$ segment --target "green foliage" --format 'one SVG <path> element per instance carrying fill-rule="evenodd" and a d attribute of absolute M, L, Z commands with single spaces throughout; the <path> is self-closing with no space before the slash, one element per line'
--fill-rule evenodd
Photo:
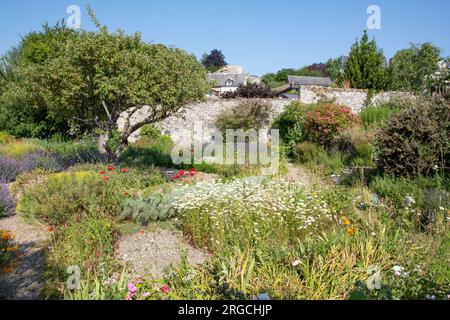
<path fill-rule="evenodd" d="M 23 90 L 14 90 L 14 94 L 19 100 L 25 94 L 31 95 L 32 101 L 40 101 L 48 110 L 49 115 L 58 121 L 63 121 L 71 126 L 71 133 L 81 133 L 99 128 L 105 132 L 110 134 L 117 129 L 117 121 L 121 113 L 131 109 L 125 120 L 125 129 L 120 136 L 118 150 L 122 151 L 127 142 L 127 138 L 144 124 L 158 122 L 175 112 L 185 104 L 203 99 L 209 89 L 206 79 L 206 71 L 197 61 L 195 57 L 179 49 L 145 43 L 138 34 L 129 36 L 120 31 L 111 34 L 105 27 L 98 32 L 80 31 L 77 36 L 69 39 L 54 56 L 49 57 L 44 65 L 28 65 L 22 68 L 20 75 L 24 79 Z M 152 116 L 132 125 L 128 121 L 137 107 L 135 106 L 149 106 Z"/>
<path fill-rule="evenodd" d="M 351 50 L 349 56 L 344 72 L 343 79 L 349 81 L 352 88 L 363 89 L 384 90 L 387 85 L 387 80 L 386 71 L 383 65 L 385 61 L 385 58 L 382 51 L 378 49 L 375 40 L 369 41 L 369 39 L 366 31 L 365 30 L 360 42 L 356 41 Z"/>
<path fill-rule="evenodd" d="M 392 59 L 390 66 L 390 70 L 392 78 L 392 90 L 397 90 L 421 92 L 425 90 L 431 90 L 435 81 L 434 77 L 438 70 L 438 62 L 442 59 L 440 54 L 442 50 L 430 43 L 423 43 L 425 44 L 418 45 L 412 44 L 410 48 L 398 51 Z"/>
<path fill-rule="evenodd" d="M 232 108 L 221 113 L 217 116 L 215 124 L 218 129 L 225 135 L 227 129 L 237 130 L 239 129 L 248 130 L 253 129 L 257 131 L 269 125 L 269 121 L 272 110 L 271 105 L 261 101 L 245 101 Z"/>
<path fill-rule="evenodd" d="M 0 68 L 5 76 L 0 93 L 0 129 L 8 132 L 18 137 L 33 137 L 46 138 L 55 133 L 66 133 L 68 128 L 65 121 L 56 119 L 50 112 L 46 104 L 33 93 L 26 77 L 26 70 L 32 68 L 39 66 L 43 66 L 47 61 L 59 53 L 62 47 L 72 38 L 77 36 L 76 32 L 65 27 L 63 23 L 58 22 L 55 26 L 51 27 L 47 24 L 43 26 L 43 30 L 39 32 L 32 32 L 23 37 L 18 47 L 13 49 L 4 56 L 0 64 Z"/>
<path fill-rule="evenodd" d="M 293 152 L 294 160 L 300 163 L 306 164 L 307 163 L 314 162 L 321 158 L 324 158 L 326 152 L 323 148 L 323 147 L 317 144 L 305 141 L 296 145 L 295 146 Z"/>
<path fill-rule="evenodd" d="M 153 170 L 139 171 L 133 170 L 124 174 L 111 166 L 111 170 L 106 168 L 99 173 L 91 171 L 61 173 L 52 175 L 39 184 L 34 185 L 25 192 L 19 201 L 17 207 L 17 212 L 27 219 L 36 219 L 54 226 L 67 224 L 71 218 L 80 219 L 90 216 L 116 218 L 122 213 L 122 203 L 128 195 L 150 186 L 162 183 L 163 179 L 160 173 Z"/>
<path fill-rule="evenodd" d="M 140 136 L 143 137 L 148 138 L 153 141 L 155 141 L 161 138 L 162 135 L 161 134 L 160 130 L 156 129 L 153 125 L 145 125 L 141 128 L 140 132 Z"/>
<path fill-rule="evenodd" d="M 142 196 L 132 199 L 125 199 L 123 206 L 123 210 L 120 219 L 125 220 L 130 219 L 136 222 L 145 224 L 150 222 L 161 221 L 165 221 L 174 217 L 176 213 L 172 205 L 176 198 L 181 196 L 181 191 L 176 189 L 174 190 L 162 189 L 147 196 Z"/>
<path fill-rule="evenodd" d="M 447 170 L 450 166 L 450 103 L 443 101 L 433 101 L 431 102 L 419 101 L 400 112 L 392 115 L 384 127 L 377 132 L 375 143 L 375 147 L 379 165 L 389 174 L 406 176 L 429 175 L 439 170 L 442 175 L 448 174 Z"/>
<path fill-rule="evenodd" d="M 303 142 L 306 138 L 305 126 L 307 119 L 307 112 L 313 108 L 311 106 L 301 103 L 297 101 L 293 101 L 286 107 L 284 112 L 283 112 L 274 119 L 272 126 L 273 129 L 279 129 L 280 137 L 286 146 L 292 148 L 295 144 Z"/>
<path fill-rule="evenodd" d="M 333 139 L 330 145 L 330 149 L 341 154 L 345 163 L 354 166 L 365 166 L 372 165 L 373 153 L 373 132 L 364 130 L 361 126 L 356 126 L 343 131 Z"/>
<path fill-rule="evenodd" d="M 280 70 L 276 73 L 268 73 L 262 76 L 262 80 L 264 84 L 265 84 L 271 88 L 276 88 L 288 83 L 288 75 L 299 76 L 324 77 L 329 77 L 329 70 L 327 64 L 321 63 L 316 63 L 311 65 L 303 67 L 299 69 L 289 68 L 285 68 Z"/>
<path fill-rule="evenodd" d="M 394 104 L 389 103 L 377 106 L 369 106 L 365 108 L 361 111 L 359 115 L 362 121 L 363 125 L 367 128 L 380 126 L 388 120 L 391 115 L 395 113 L 400 111 L 400 107 Z"/>
<path fill-rule="evenodd" d="M 0 144 L 4 144 L 12 142 L 14 139 L 15 138 L 11 135 L 5 132 L 0 131 Z"/>

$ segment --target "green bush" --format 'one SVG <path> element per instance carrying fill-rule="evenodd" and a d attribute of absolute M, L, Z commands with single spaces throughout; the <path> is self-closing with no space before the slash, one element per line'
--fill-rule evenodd
<path fill-rule="evenodd" d="M 373 153 L 373 148 L 372 144 L 373 140 L 373 132 L 364 130 L 361 126 L 356 126 L 339 133 L 331 142 L 329 148 L 332 151 L 341 153 L 344 161 L 347 165 L 364 166 L 372 165 Z"/>
<path fill-rule="evenodd" d="M 58 265 L 61 270 L 66 270 L 68 266 L 77 265 L 85 272 L 95 271 L 99 264 L 108 260 L 113 256 L 114 250 L 114 228 L 112 223 L 109 219 L 94 217 L 88 217 L 81 221 L 72 221 L 67 227 L 63 227 L 60 231 L 56 232 L 52 241 L 53 246 L 52 261 Z"/>
<path fill-rule="evenodd" d="M 370 106 L 365 108 L 361 111 L 359 115 L 362 121 L 363 125 L 367 128 L 379 126 L 386 122 L 392 115 L 400 111 L 400 108 L 396 105 L 389 103 L 390 104 L 385 104 L 377 106 Z"/>
<path fill-rule="evenodd" d="M 131 219 L 136 222 L 145 224 L 149 222 L 160 221 L 164 221 L 174 217 L 176 213 L 172 205 L 175 200 L 182 195 L 183 190 L 179 189 L 173 190 L 162 190 L 153 193 L 148 196 L 142 197 L 141 196 L 135 199 L 128 199 L 124 201 L 123 210 L 120 219 Z"/>
<path fill-rule="evenodd" d="M 294 159 L 300 163 L 304 163 L 313 162 L 320 158 L 320 157 L 324 157 L 326 152 L 323 148 L 323 147 L 314 143 L 308 142 L 303 142 L 298 144 L 297 144 L 294 149 Z"/>
<path fill-rule="evenodd" d="M 225 136 L 227 128 L 235 130 L 241 129 L 246 130 L 253 129 L 257 131 L 264 127 L 269 125 L 269 120 L 272 110 L 271 105 L 265 102 L 257 100 L 252 101 L 245 101 L 240 103 L 236 106 L 229 110 L 224 111 L 217 116 L 215 124 L 218 130 L 222 132 Z"/>
<path fill-rule="evenodd" d="M 395 114 L 390 118 L 386 125 L 377 132 L 375 142 L 376 155 L 378 159 L 378 164 L 384 169 L 386 173 L 401 176 L 407 176 L 430 175 L 435 173 L 437 168 L 443 174 L 448 175 L 448 170 L 450 166 L 450 103 L 443 101 L 436 101 L 430 102 L 420 101 L 415 104 L 410 106 L 403 111 Z"/>
<path fill-rule="evenodd" d="M 2 131 L 0 131 L 0 144 L 3 144 L 8 143 L 14 140 L 14 137 L 7 133 Z"/>
<path fill-rule="evenodd" d="M 51 225 L 65 225 L 71 219 L 80 219 L 90 216 L 107 217 L 116 218 L 122 211 L 122 203 L 128 195 L 140 189 L 144 189 L 152 185 L 158 184 L 164 181 L 160 173 L 150 170 L 146 172 L 133 170 L 129 172 L 120 172 L 115 168 L 110 171 L 106 168 L 99 173 L 90 171 L 61 173 L 49 176 L 46 180 L 27 189 L 19 201 L 17 207 L 17 212 L 27 219 L 37 219 Z"/>
<path fill-rule="evenodd" d="M 272 125 L 272 129 L 278 129 L 280 133 L 280 137 L 285 145 L 292 148 L 297 144 L 302 142 L 306 140 L 305 126 L 307 119 L 307 114 L 312 108 L 312 106 L 300 103 L 299 101 L 293 101 L 286 107 L 285 111 L 276 117 Z"/>

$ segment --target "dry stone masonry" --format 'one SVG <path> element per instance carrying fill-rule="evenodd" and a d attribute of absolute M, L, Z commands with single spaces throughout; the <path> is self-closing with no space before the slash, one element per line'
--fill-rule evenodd
<path fill-rule="evenodd" d="M 215 130 L 215 121 L 217 116 L 225 110 L 228 110 L 238 105 L 242 100 L 238 99 L 227 100 L 218 98 L 208 98 L 206 101 L 188 105 L 180 110 L 177 114 L 166 119 L 162 122 L 157 124 L 162 133 L 170 135 L 174 142 L 189 145 L 195 140 L 200 139 L 204 142 L 209 142 Z M 366 90 L 344 89 L 309 86 L 305 86 L 301 88 L 300 97 L 300 101 L 307 104 L 316 103 L 323 100 L 333 100 L 338 104 L 346 106 L 351 108 L 353 112 L 359 113 L 367 102 L 368 94 Z M 398 99 L 405 100 L 411 100 L 415 98 L 411 93 L 397 92 L 383 92 L 374 95 L 371 99 L 371 105 L 377 105 Z M 267 102 L 272 105 L 272 118 L 274 118 L 283 111 L 292 100 L 284 99 L 263 99 Z M 149 107 L 144 107 L 132 117 L 131 122 L 132 124 L 145 117 L 148 113 Z M 139 138 L 139 130 L 130 137 L 130 142 L 136 142 Z M 122 117 L 118 122 L 119 130 L 123 128 L 124 120 Z M 203 124 L 199 131 L 198 124 Z"/>

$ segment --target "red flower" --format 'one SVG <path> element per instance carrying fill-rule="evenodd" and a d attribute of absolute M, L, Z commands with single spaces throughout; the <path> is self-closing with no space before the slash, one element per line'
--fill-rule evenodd
<path fill-rule="evenodd" d="M 120 171 L 122 173 L 127 173 L 128 171 L 128 169 L 126 168 L 121 168 Z"/>
<path fill-rule="evenodd" d="M 102 170 L 102 171 L 99 172 L 100 175 L 105 175 L 106 173 L 106 172 Z"/>
<path fill-rule="evenodd" d="M 178 171 L 178 175 L 182 176 L 186 174 L 185 173 L 183 170 L 179 170 L 181 171 Z"/>
<path fill-rule="evenodd" d="M 127 196 L 128 198 L 129 194 L 128 192 L 124 192 L 123 194 L 126 198 Z"/>
<path fill-rule="evenodd" d="M 108 171 L 114 171 L 115 169 L 115 167 L 113 166 L 108 166 Z"/>
<path fill-rule="evenodd" d="M 173 180 L 178 180 L 181 176 L 178 174 L 172 177 Z"/>
<path fill-rule="evenodd" d="M 170 292 L 170 288 L 166 285 L 164 285 L 160 288 L 163 293 L 168 294 Z"/>
<path fill-rule="evenodd" d="M 48 230 L 49 232 L 53 232 L 54 230 L 54 228 L 53 227 L 49 227 Z"/>
<path fill-rule="evenodd" d="M 103 177 L 102 178 L 103 181 L 108 181 L 109 179 L 109 177 L 105 176 Z"/>

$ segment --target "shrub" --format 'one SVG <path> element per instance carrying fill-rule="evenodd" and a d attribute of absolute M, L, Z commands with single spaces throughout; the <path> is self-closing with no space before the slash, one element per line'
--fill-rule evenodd
<path fill-rule="evenodd" d="M 329 145 L 332 139 L 343 130 L 351 127 L 360 122 L 359 117 L 353 113 L 349 108 L 340 106 L 330 103 L 322 103 L 317 105 L 312 112 L 308 112 L 307 119 L 305 127 L 307 135 L 309 141 L 321 144 L 326 146 Z"/>
<path fill-rule="evenodd" d="M 140 136 L 143 137 L 149 138 L 152 141 L 156 141 L 161 138 L 162 135 L 160 131 L 152 125 L 145 125 L 141 128 L 140 132 Z"/>
<path fill-rule="evenodd" d="M 305 126 L 307 119 L 307 114 L 313 107 L 309 105 L 303 104 L 297 101 L 292 101 L 286 108 L 284 112 L 277 116 L 273 122 L 272 127 L 274 129 L 278 129 L 280 133 L 280 137 L 285 145 L 286 145 L 290 148 L 292 148 L 297 144 L 302 142 L 306 140 Z"/>
<path fill-rule="evenodd" d="M 15 209 L 15 203 L 11 196 L 7 185 L 2 183 L 0 183 L 0 217 L 5 216 L 12 215 Z"/>
<path fill-rule="evenodd" d="M 359 126 L 356 126 L 343 131 L 333 138 L 329 146 L 330 150 L 341 153 L 343 156 L 345 163 L 352 165 L 372 165 L 373 151 L 372 143 L 374 134 L 370 131 L 366 131 Z"/>
<path fill-rule="evenodd" d="M 241 98 L 272 98 L 276 96 L 272 89 L 264 84 L 252 83 L 247 84 L 243 85 L 242 84 L 238 87 L 236 91 L 232 91 L 222 94 L 222 97 L 226 99 Z"/>
<path fill-rule="evenodd" d="M 433 178 L 419 177 L 412 179 L 402 177 L 378 176 L 373 179 L 370 186 L 377 194 L 384 198 L 396 208 L 395 214 L 401 218 L 406 218 L 408 222 L 413 222 L 417 223 L 419 227 L 437 221 L 438 217 L 446 216 L 450 205 L 449 196 L 450 186 L 449 181 L 442 180 L 438 177 Z"/>
<path fill-rule="evenodd" d="M 66 271 L 69 266 L 76 265 L 81 268 L 83 274 L 92 274 L 96 272 L 99 267 L 105 268 L 107 264 L 113 260 L 114 246 L 114 226 L 108 219 L 96 217 L 88 217 L 81 221 L 71 220 L 68 226 L 56 231 L 51 239 L 52 251 L 49 255 L 48 264 L 54 275 L 58 275 L 58 273 L 67 277 Z"/>
<path fill-rule="evenodd" d="M 306 163 L 313 162 L 320 158 L 321 157 L 323 157 L 326 152 L 323 148 L 323 147 L 314 143 L 308 142 L 303 142 L 298 144 L 297 144 L 294 149 L 294 159 L 300 163 Z"/>
<path fill-rule="evenodd" d="M 246 130 L 253 129 L 257 131 L 270 124 L 269 121 L 271 115 L 272 109 L 271 105 L 261 101 L 244 101 L 231 109 L 223 112 L 217 116 L 215 125 L 224 135 L 227 129 L 234 129 L 232 130 L 242 129 Z"/>
<path fill-rule="evenodd" d="M 5 132 L 1 131 L 0 132 L 0 144 L 4 144 L 11 143 L 13 140 L 14 142 L 14 137 Z"/>
<path fill-rule="evenodd" d="M 83 172 L 72 172 L 53 174 L 42 182 L 35 185 L 25 191 L 17 206 L 17 212 L 26 218 L 31 219 L 35 218 L 51 225 L 65 225 L 71 218 L 80 219 L 90 216 L 117 218 L 122 210 L 122 202 L 132 193 L 140 189 L 144 189 L 164 181 L 162 175 L 154 169 L 143 171 L 131 170 L 130 172 L 110 166 L 98 172 L 87 171 Z"/>
<path fill-rule="evenodd" d="M 133 145 L 130 145 L 122 154 L 120 159 L 122 163 L 126 164 L 128 166 L 142 167 L 143 166 L 157 166 L 169 168 L 173 166 L 171 154 L 174 144 L 169 136 L 163 135 L 161 137 L 155 140 L 144 136 L 138 142 Z"/>
<path fill-rule="evenodd" d="M 375 146 L 378 163 L 387 173 L 402 176 L 408 176 L 429 175 L 435 172 L 435 169 L 440 169 L 442 174 L 448 175 L 448 169 L 450 165 L 450 102 L 437 101 L 429 102 L 420 101 L 416 104 L 412 105 L 403 111 L 395 114 L 391 117 L 384 128 L 380 129 L 377 133 L 375 141 Z"/>
<path fill-rule="evenodd" d="M 123 211 L 119 219 L 131 219 L 136 222 L 145 224 L 149 222 L 160 221 L 164 221 L 174 217 L 176 213 L 172 205 L 176 198 L 181 196 L 181 191 L 176 189 L 171 191 L 167 190 L 160 190 L 159 192 L 155 192 L 148 196 L 144 197 L 139 197 L 135 199 L 128 199 L 124 201 Z"/>
<path fill-rule="evenodd" d="M 36 141 L 28 140 L 16 140 L 10 143 L 0 145 L 0 155 L 3 156 L 16 159 L 20 159 L 27 154 L 32 153 L 38 151 L 44 151 L 43 147 L 36 143 Z"/>
<path fill-rule="evenodd" d="M 9 158 L 2 156 L 0 156 L 0 183 L 7 183 L 13 181 L 19 174 L 23 172 L 23 168 L 21 163 L 17 160 Z"/>
<path fill-rule="evenodd" d="M 394 104 L 389 103 L 377 106 L 370 106 L 365 108 L 361 111 L 359 115 L 365 128 L 370 128 L 370 127 L 383 125 L 392 115 L 400 111 L 400 108 Z"/>

